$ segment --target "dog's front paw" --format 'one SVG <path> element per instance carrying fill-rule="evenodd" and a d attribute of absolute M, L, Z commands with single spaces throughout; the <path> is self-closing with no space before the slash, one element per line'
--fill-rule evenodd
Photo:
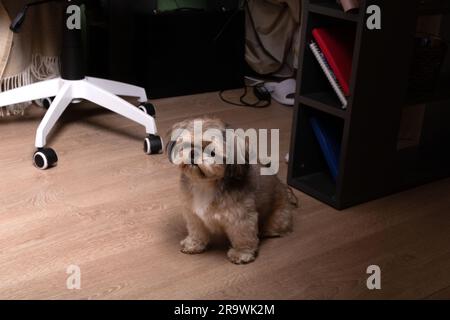
<path fill-rule="evenodd" d="M 228 252 L 228 257 L 231 262 L 238 265 L 247 264 L 252 262 L 255 261 L 256 257 L 256 252 L 251 250 L 237 250 L 233 248 L 231 248 Z"/>
<path fill-rule="evenodd" d="M 202 253 L 206 251 L 207 244 L 203 243 L 203 242 L 188 236 L 187 238 L 182 241 L 181 242 L 181 252 L 187 254 L 198 254 Z"/>

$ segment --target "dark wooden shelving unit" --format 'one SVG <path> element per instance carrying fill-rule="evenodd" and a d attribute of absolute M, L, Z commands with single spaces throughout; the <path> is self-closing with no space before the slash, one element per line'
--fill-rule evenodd
<path fill-rule="evenodd" d="M 311 1 L 309 7 L 309 11 L 311 12 L 328 16 L 344 20 L 353 21 L 357 22 L 359 18 L 358 14 L 348 13 L 343 12 L 340 6 L 336 2 L 322 1 Z"/>
<path fill-rule="evenodd" d="M 328 113 L 340 118 L 344 119 L 348 117 L 348 113 L 337 105 L 335 100 L 329 95 L 325 95 L 322 93 L 312 93 L 304 96 L 299 96 L 299 102 L 305 105 L 309 105 L 313 107 L 318 110 Z"/>
<path fill-rule="evenodd" d="M 450 74 L 448 70 L 442 73 L 441 79 L 435 92 L 423 95 L 407 92 L 413 56 L 414 40 L 418 18 L 423 15 L 450 13 L 450 1 L 430 0 L 362 0 L 360 12 L 345 14 L 335 0 L 304 0 L 302 4 L 302 38 L 296 99 L 293 123 L 288 180 L 290 185 L 338 209 L 342 209 L 445 177 L 450 176 Z M 312 30 L 317 27 L 349 25 L 356 31 L 349 102 L 346 110 L 340 109 L 340 103 L 308 46 L 312 38 Z M 339 175 L 335 181 L 330 174 L 322 152 L 308 120 L 311 115 L 333 119 L 342 129 Z M 399 134 L 404 109 L 419 104 L 426 105 L 419 144 L 399 150 Z M 369 30 L 366 26 L 366 7 L 377 4 L 382 10 L 382 30 Z"/>

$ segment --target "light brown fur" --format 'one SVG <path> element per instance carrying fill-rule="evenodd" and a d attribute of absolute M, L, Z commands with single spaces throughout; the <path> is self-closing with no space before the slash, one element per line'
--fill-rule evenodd
<path fill-rule="evenodd" d="M 204 252 L 207 248 L 211 234 L 224 233 L 228 238 L 231 244 L 231 248 L 228 252 L 228 257 L 234 264 L 242 264 L 249 263 L 255 260 L 257 255 L 260 237 L 276 237 L 284 235 L 292 230 L 293 221 L 292 212 L 296 204 L 287 186 L 283 184 L 276 176 L 260 176 L 260 166 L 245 164 L 207 164 L 191 165 L 181 164 L 181 189 L 185 204 L 184 217 L 187 223 L 188 235 L 181 243 L 181 252 L 188 254 L 196 254 Z M 222 121 L 215 119 L 203 118 L 203 129 L 215 128 L 224 131 L 226 126 Z M 180 129 L 185 129 L 193 134 L 192 129 L 194 120 L 187 120 L 174 126 L 171 130 Z M 172 144 L 183 143 L 180 139 Z"/>

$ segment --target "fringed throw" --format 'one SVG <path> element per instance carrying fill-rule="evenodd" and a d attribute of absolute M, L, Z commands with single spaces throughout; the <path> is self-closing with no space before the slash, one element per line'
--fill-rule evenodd
<path fill-rule="evenodd" d="M 35 82 L 42 81 L 57 77 L 60 73 L 59 62 L 59 57 L 45 57 L 35 53 L 32 58 L 32 62 L 30 66 L 22 72 L 18 74 L 0 79 L 0 92 L 3 92 L 31 84 Z M 0 108 L 0 117 L 15 115 L 24 115 L 25 110 L 32 102 L 23 103 Z"/>

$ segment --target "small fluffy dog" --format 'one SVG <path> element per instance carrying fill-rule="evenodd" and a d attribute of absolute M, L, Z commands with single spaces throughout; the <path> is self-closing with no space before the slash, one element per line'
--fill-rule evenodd
<path fill-rule="evenodd" d="M 207 161 L 196 164 L 194 159 L 198 151 L 193 149 L 188 155 L 192 158 L 176 163 L 181 170 L 181 188 L 185 204 L 184 217 L 187 224 L 188 235 L 181 243 L 181 252 L 188 254 L 198 254 L 204 252 L 207 248 L 212 233 L 224 233 L 228 238 L 231 244 L 228 254 L 229 260 L 236 264 L 245 264 L 255 261 L 258 250 L 259 237 L 279 237 L 292 231 L 293 219 L 293 210 L 297 205 L 297 201 L 292 191 L 275 176 L 261 176 L 260 171 L 261 165 L 239 164 L 223 164 Z M 174 125 L 170 131 L 170 143 L 166 146 L 170 161 L 174 163 L 174 157 L 183 157 L 180 153 L 184 145 L 195 147 L 192 143 L 194 139 L 194 123 L 201 120 L 203 132 L 210 129 L 222 132 L 224 137 L 227 127 L 221 120 L 209 118 L 203 118 L 184 121 Z M 203 148 L 214 141 L 201 141 Z M 217 149 L 212 156 L 226 156 L 216 154 Z"/>

